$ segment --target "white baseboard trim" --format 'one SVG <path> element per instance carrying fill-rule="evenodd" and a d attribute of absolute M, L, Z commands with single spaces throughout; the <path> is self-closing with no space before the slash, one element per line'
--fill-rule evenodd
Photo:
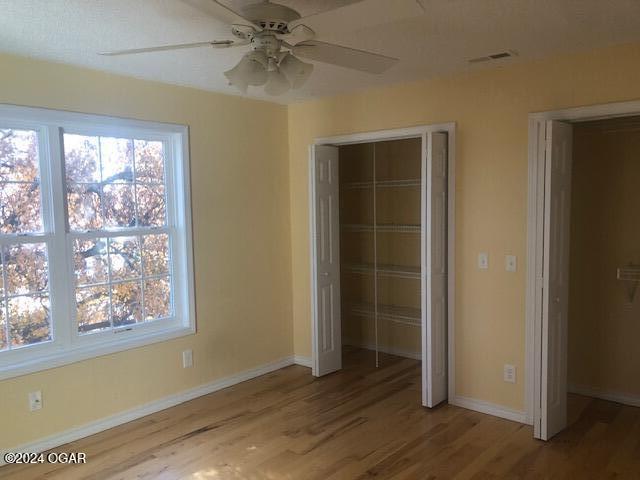
<path fill-rule="evenodd" d="M 384 353 L 402 357 L 417 360 L 421 360 L 422 357 L 420 352 L 416 353 L 403 350 L 399 349 L 378 346 L 378 351 Z M 373 344 L 362 345 L 348 344 L 354 347 L 361 348 L 374 351 L 376 346 Z"/>
<path fill-rule="evenodd" d="M 616 392 L 606 391 L 582 385 L 576 385 L 570 384 L 568 387 L 568 392 L 595 398 L 627 405 L 636 407 L 640 407 L 640 395 Z"/>
<path fill-rule="evenodd" d="M 449 403 L 456 406 L 495 416 L 520 423 L 527 424 L 527 417 L 526 412 L 512 409 L 499 405 L 480 400 L 467 397 L 457 396 L 452 399 L 449 399 Z"/>
<path fill-rule="evenodd" d="M 294 363 L 297 365 L 309 368 L 312 368 L 312 362 L 311 357 L 298 355 L 294 355 Z"/>
<path fill-rule="evenodd" d="M 3 458 L 5 452 L 42 452 L 97 433 L 177 405 L 196 398 L 266 374 L 297 363 L 294 356 L 289 356 L 279 360 L 237 373 L 200 386 L 147 403 L 102 419 L 97 420 L 44 438 L 39 440 L 4 450 L 0 450 L 0 466 L 5 464 Z"/>

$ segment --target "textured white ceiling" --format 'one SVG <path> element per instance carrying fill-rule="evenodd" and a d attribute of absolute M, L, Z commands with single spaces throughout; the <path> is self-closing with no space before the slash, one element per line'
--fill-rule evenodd
<path fill-rule="evenodd" d="M 486 65 L 468 65 L 468 59 L 506 50 L 516 50 L 520 56 L 500 62 L 521 61 L 557 53 L 585 50 L 621 43 L 640 42 L 640 0 L 420 0 L 426 11 L 423 15 L 356 31 L 340 28 L 339 13 L 315 24 L 314 28 L 322 40 L 400 58 L 400 63 L 382 75 L 373 75 L 318 63 L 310 80 L 303 88 L 281 97 L 267 97 L 260 88 L 250 89 L 249 96 L 282 102 L 288 102 L 352 91 L 373 86 L 402 82 L 471 69 L 486 68 Z M 132 76 L 227 93 L 237 94 L 234 88 L 227 85 L 222 73 L 236 63 L 244 50 L 206 48 L 115 57 L 97 56 L 100 51 L 230 38 L 227 26 L 202 14 L 179 0 L 0 0 L 0 51 L 88 67 Z M 303 15 L 351 4 L 357 0 L 280 0 L 282 4 L 295 8 Z M 224 0 L 235 8 L 255 0 Z M 393 14 L 395 0 L 388 0 L 389 15 Z"/>

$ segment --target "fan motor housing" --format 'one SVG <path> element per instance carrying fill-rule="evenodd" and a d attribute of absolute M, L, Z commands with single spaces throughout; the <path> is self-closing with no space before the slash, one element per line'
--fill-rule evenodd
<path fill-rule="evenodd" d="M 283 34 L 288 32 L 288 24 L 293 21 L 301 18 L 300 14 L 294 10 L 288 7 L 267 1 L 267 2 L 248 5 L 241 9 L 244 16 L 265 30 Z"/>
<path fill-rule="evenodd" d="M 251 37 L 251 45 L 254 50 L 261 50 L 265 52 L 268 57 L 274 57 L 280 52 L 282 41 L 276 38 L 274 32 L 261 32 Z"/>

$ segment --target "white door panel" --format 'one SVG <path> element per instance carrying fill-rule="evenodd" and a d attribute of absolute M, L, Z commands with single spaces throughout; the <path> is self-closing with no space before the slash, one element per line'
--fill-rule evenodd
<path fill-rule="evenodd" d="M 423 244 L 423 273 L 426 286 L 423 298 L 423 315 L 426 315 L 426 326 L 423 336 L 424 345 L 423 352 L 423 404 L 431 408 L 447 399 L 446 337 L 447 325 L 447 216 L 448 155 L 447 150 L 448 136 L 444 133 L 433 133 L 429 135 L 430 146 L 426 161 L 426 178 L 422 177 L 426 184 L 426 198 L 424 202 L 426 207 L 423 211 L 423 222 L 426 240 Z"/>
<path fill-rule="evenodd" d="M 312 244 L 314 261 L 315 289 L 313 296 L 314 337 L 313 341 L 314 357 L 313 374 L 319 376 L 341 369 L 340 275 L 339 232 L 339 187 L 338 164 L 338 148 L 331 146 L 314 146 L 312 175 L 313 201 L 312 209 L 314 213 L 313 226 L 315 240 Z"/>
<path fill-rule="evenodd" d="M 542 331 L 541 438 L 547 440 L 566 427 L 567 419 L 567 359 L 569 271 L 569 252 L 572 144 L 572 128 L 570 124 L 554 121 L 548 121 L 546 127 L 544 249 Z"/>

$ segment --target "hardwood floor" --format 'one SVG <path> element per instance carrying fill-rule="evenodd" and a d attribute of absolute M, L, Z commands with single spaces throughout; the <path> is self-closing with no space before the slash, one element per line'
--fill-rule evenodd
<path fill-rule="evenodd" d="M 571 427 L 548 443 L 533 440 L 531 427 L 445 404 L 431 411 L 420 407 L 420 367 L 417 361 L 384 355 L 380 369 L 374 369 L 371 351 L 355 350 L 345 354 L 345 367 L 341 372 L 316 380 L 305 367 L 293 366 L 206 396 L 55 449 L 56 452 L 87 452 L 87 465 L 67 466 L 56 465 L 8 466 L 0 468 L 2 480 L 61 479 L 252 479 L 338 480 L 353 479 L 501 479 L 505 478 L 604 479 L 640 479 L 640 409 L 577 396 L 570 397 Z"/>

